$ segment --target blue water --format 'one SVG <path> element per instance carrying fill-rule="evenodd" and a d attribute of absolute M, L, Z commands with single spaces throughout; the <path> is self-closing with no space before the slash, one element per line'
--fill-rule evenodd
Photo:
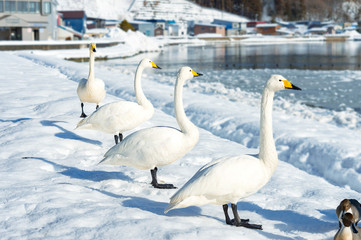
<path fill-rule="evenodd" d="M 155 74 L 166 76 L 174 76 L 176 71 L 182 66 L 190 66 L 195 70 L 205 75 L 198 81 L 209 82 L 220 82 L 227 88 L 237 88 L 250 92 L 261 92 L 265 82 L 271 74 L 280 74 L 303 89 L 302 93 L 285 91 L 281 96 L 291 101 L 300 101 L 307 106 L 335 111 L 344 111 L 348 109 L 361 113 L 361 42 L 337 42 L 289 43 L 262 45 L 251 45 L 219 43 L 202 46 L 184 45 L 165 47 L 162 52 L 142 54 L 128 59 L 115 59 L 98 63 L 109 68 L 125 67 L 134 69 L 142 57 L 148 57 L 163 68 Z"/>

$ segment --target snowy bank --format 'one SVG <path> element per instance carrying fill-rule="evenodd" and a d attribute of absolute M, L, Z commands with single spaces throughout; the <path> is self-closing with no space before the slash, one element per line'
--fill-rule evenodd
<path fill-rule="evenodd" d="M 87 64 L 70 62 L 54 57 L 21 52 L 13 54 L 1 52 L 0 63 L 4 69 L 1 79 L 0 98 L 3 103 L 0 107 L 3 116 L 0 122 L 1 130 L 1 162 L 2 180 L 0 186 L 1 211 L 0 216 L 0 233 L 4 239 L 47 239 L 105 239 L 125 238 L 142 239 L 236 239 L 332 239 L 338 228 L 335 208 L 343 198 L 361 198 L 359 193 L 344 186 L 342 181 L 347 181 L 349 172 L 356 167 L 359 142 L 355 136 L 334 126 L 300 118 L 274 109 L 274 127 L 277 147 L 281 161 L 272 179 L 262 190 L 250 197 L 239 202 L 240 216 L 263 225 L 263 231 L 231 227 L 224 224 L 222 207 L 210 205 L 176 210 L 165 215 L 163 211 L 175 190 L 162 190 L 151 188 L 149 172 L 121 166 L 97 166 L 103 155 L 113 144 L 113 136 L 93 131 L 73 131 L 79 119 L 80 105 L 76 95 L 77 82 L 89 73 Z M 259 116 L 259 106 L 253 97 L 244 93 L 243 101 L 237 101 L 206 92 L 198 82 L 191 82 L 184 91 L 184 102 L 187 114 L 200 128 L 200 141 L 190 153 L 175 163 L 160 169 L 160 179 L 181 187 L 203 164 L 222 156 L 257 152 Z M 163 76 L 147 70 L 143 75 L 143 85 L 145 93 L 156 107 L 155 116 L 137 129 L 161 124 L 177 127 L 173 111 L 173 86 L 175 76 Z M 120 99 L 134 100 L 133 79 L 135 69 L 122 68 L 109 70 L 96 68 L 95 75 L 106 82 L 108 94 L 105 103 Z M 87 113 L 95 107 L 87 104 Z M 301 165 L 297 169 L 287 162 Z M 338 139 L 344 144 L 338 144 L 332 139 Z M 340 161 L 346 157 L 351 160 L 347 162 Z M 340 177 L 330 181 L 333 176 Z M 59 51 L 52 54 L 63 54 Z"/>

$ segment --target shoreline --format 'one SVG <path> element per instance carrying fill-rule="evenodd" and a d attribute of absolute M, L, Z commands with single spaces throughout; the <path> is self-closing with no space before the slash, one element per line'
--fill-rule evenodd
<path fill-rule="evenodd" d="M 224 43 L 246 45 L 282 44 L 287 43 L 313 43 L 318 42 L 320 43 L 331 42 L 332 37 L 328 39 L 324 36 L 296 37 L 274 36 L 256 36 L 252 35 L 236 36 L 228 36 L 224 37 L 212 35 L 182 38 L 178 37 L 147 37 L 143 35 L 145 40 L 152 42 L 151 47 L 144 46 L 140 47 L 134 47 L 132 42 L 137 39 L 132 40 L 135 36 L 129 38 L 125 37 L 121 38 L 110 38 L 72 41 L 0 41 L 0 51 L 31 51 L 33 54 L 48 55 L 53 51 L 58 51 L 58 57 L 66 60 L 80 62 L 87 62 L 89 57 L 87 51 L 88 45 L 94 41 L 99 49 L 96 60 L 103 60 L 132 57 L 147 52 L 154 52 L 161 51 L 165 46 L 182 45 L 202 45 Z M 341 42 L 357 41 L 357 39 L 351 37 Z M 336 42 L 340 42 L 340 38 L 334 38 Z"/>

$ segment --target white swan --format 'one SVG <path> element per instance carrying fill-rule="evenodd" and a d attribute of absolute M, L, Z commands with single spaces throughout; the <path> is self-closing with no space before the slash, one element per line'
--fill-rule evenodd
<path fill-rule="evenodd" d="M 262 225 L 249 224 L 247 220 L 240 220 L 237 210 L 237 203 L 239 199 L 249 196 L 256 192 L 267 183 L 277 167 L 278 162 L 278 158 L 273 138 L 272 123 L 272 109 L 274 93 L 279 90 L 286 89 L 301 89 L 293 85 L 283 77 L 279 75 L 272 75 L 266 84 L 262 95 L 261 108 L 260 135 L 260 149 L 258 157 L 246 155 L 222 158 L 209 163 L 201 168 L 188 182 L 171 197 L 170 203 L 165 210 L 165 213 L 172 209 L 188 207 L 194 205 L 198 206 L 206 204 L 210 204 L 223 205 L 223 208 L 227 224 L 262 229 Z M 228 213 L 228 203 L 231 203 L 234 216 L 234 220 L 230 220 Z"/>
<path fill-rule="evenodd" d="M 105 85 L 103 81 L 103 80 L 94 77 L 94 64 L 96 48 L 96 44 L 95 43 L 91 43 L 89 49 L 90 53 L 89 64 L 89 72 L 88 79 L 81 79 L 78 85 L 77 89 L 77 93 L 79 98 L 81 102 L 81 105 L 82 113 L 80 117 L 84 118 L 87 116 L 84 112 L 84 102 L 95 103 L 96 103 L 96 109 L 98 109 L 100 103 L 105 97 L 106 93 L 104 87 L 105 89 Z"/>
<path fill-rule="evenodd" d="M 184 111 L 182 98 L 183 86 L 185 81 L 193 77 L 202 75 L 194 71 L 188 67 L 183 67 L 179 70 L 175 86 L 175 92 L 174 96 L 176 120 L 181 130 L 170 127 L 156 127 L 140 130 L 128 136 L 121 142 L 113 147 L 105 154 L 105 158 L 100 162 L 101 164 L 124 165 L 134 167 L 143 170 L 150 170 L 152 178 L 151 184 L 156 188 L 174 188 L 173 184 L 159 184 L 157 180 L 157 167 L 170 164 L 183 156 L 192 149 L 199 139 L 199 133 L 198 129 L 192 122 L 188 120 Z"/>
<path fill-rule="evenodd" d="M 340 227 L 334 237 L 334 240 L 361 240 L 360 229 L 359 227 L 355 226 L 354 215 L 353 217 L 352 213 L 346 212 L 347 213 L 343 214 L 342 215 L 339 220 L 340 220 Z"/>
<path fill-rule="evenodd" d="M 153 116 L 154 110 L 153 106 L 149 100 L 144 95 L 141 85 L 141 77 L 142 73 L 145 68 L 152 68 L 161 69 L 154 62 L 148 59 L 142 59 L 138 65 L 135 76 L 134 82 L 134 86 L 137 103 L 128 101 L 120 101 L 106 104 L 98 109 L 89 116 L 79 122 L 76 129 L 90 129 L 102 131 L 102 132 L 114 134 L 115 142 L 116 144 L 123 139 L 123 132 L 133 129 L 149 119 Z"/>

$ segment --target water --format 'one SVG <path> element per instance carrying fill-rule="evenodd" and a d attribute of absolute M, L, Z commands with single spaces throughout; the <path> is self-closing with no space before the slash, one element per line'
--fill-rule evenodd
<path fill-rule="evenodd" d="M 272 74 L 281 74 L 303 89 L 302 93 L 290 91 L 283 91 L 280 96 L 292 102 L 299 101 L 303 104 L 313 108 L 327 109 L 333 111 L 354 111 L 360 114 L 361 110 L 360 98 L 361 80 L 361 42 L 332 42 L 292 43 L 253 45 L 219 43 L 202 46 L 182 45 L 166 47 L 162 52 L 143 54 L 127 59 L 115 59 L 98 63 L 109 68 L 126 67 L 132 66 L 132 70 L 145 55 L 162 67 L 160 75 L 172 77 L 181 66 L 190 66 L 195 70 L 205 75 L 199 81 L 211 83 L 220 83 L 229 89 L 240 89 L 248 92 L 261 93 L 265 81 Z"/>
<path fill-rule="evenodd" d="M 351 42 L 324 42 L 302 43 L 289 43 L 262 45 L 229 44 L 225 43 L 213 44 L 202 46 L 171 46 L 157 56 L 154 61 L 168 69 L 178 68 L 179 65 L 189 65 L 201 70 L 246 69 L 272 68 L 283 69 L 300 69 L 323 70 L 361 70 L 361 42 L 349 41 Z"/>

